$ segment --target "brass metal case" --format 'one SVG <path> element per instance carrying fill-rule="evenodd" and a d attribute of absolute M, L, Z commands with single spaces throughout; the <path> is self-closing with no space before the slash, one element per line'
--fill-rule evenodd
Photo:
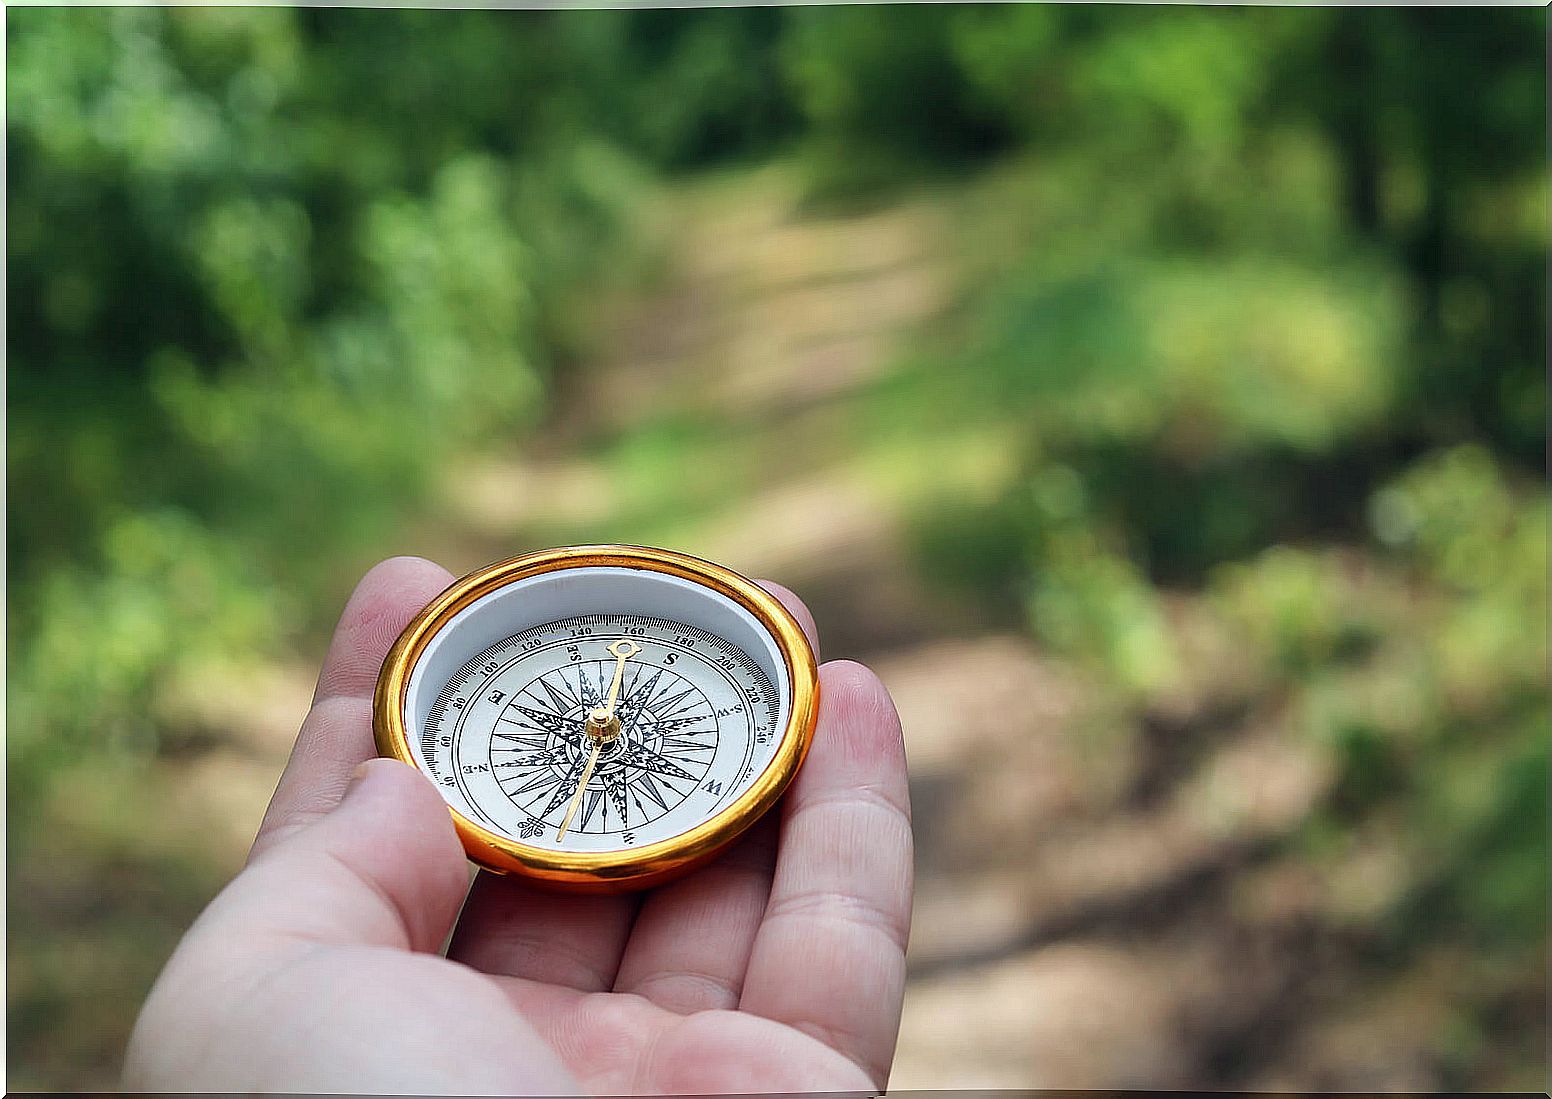
<path fill-rule="evenodd" d="M 469 859 L 492 871 L 518 875 L 543 885 L 569 891 L 620 892 L 658 885 L 704 864 L 774 806 L 795 775 L 809 749 L 817 719 L 819 687 L 815 655 L 801 627 L 777 599 L 749 579 L 719 565 L 674 551 L 622 545 L 587 545 L 541 551 L 498 562 L 460 578 L 429 603 L 402 632 L 385 659 L 376 687 L 373 706 L 374 736 L 379 753 L 421 769 L 412 750 L 404 708 L 411 673 L 429 641 L 460 611 L 493 590 L 520 580 L 556 570 L 585 567 L 630 568 L 669 574 L 704 586 L 741 604 L 773 635 L 785 662 L 792 693 L 786 725 L 781 731 L 771 763 L 737 799 L 688 832 L 640 848 L 616 852 L 564 852 L 530 846 L 483 828 L 448 806 Z"/>

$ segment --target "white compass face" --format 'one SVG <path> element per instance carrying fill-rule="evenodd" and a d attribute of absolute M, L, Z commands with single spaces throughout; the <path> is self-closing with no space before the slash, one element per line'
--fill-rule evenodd
<path fill-rule="evenodd" d="M 499 608 L 470 608 L 478 613 L 443 630 L 441 647 L 427 653 L 411 683 L 411 746 L 417 761 L 453 808 L 476 825 L 529 847 L 571 852 L 626 852 L 683 834 L 728 808 L 772 764 L 786 718 L 785 667 L 773 662 L 774 644 L 746 611 L 713 592 L 685 590 L 684 581 L 658 577 L 610 590 L 591 585 L 582 606 L 623 602 L 654 614 L 596 610 L 552 619 L 545 611 L 579 603 L 563 588 L 538 589 L 520 603 L 511 592 L 507 605 L 546 619 L 519 629 L 497 629 Z M 607 709 L 612 737 L 603 740 L 588 720 Z"/>

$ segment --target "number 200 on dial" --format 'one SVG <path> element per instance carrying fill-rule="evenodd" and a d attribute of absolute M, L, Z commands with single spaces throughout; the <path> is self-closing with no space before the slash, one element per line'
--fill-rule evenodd
<path fill-rule="evenodd" d="M 686 555 L 637 547 L 603 546 L 546 551 L 490 566 L 456 582 L 407 627 L 385 661 L 373 709 L 379 751 L 420 768 L 442 793 L 469 856 L 489 869 L 526 876 L 547 884 L 594 891 L 640 888 L 677 876 L 712 857 L 774 804 L 795 773 L 812 737 L 818 696 L 814 657 L 801 628 L 772 596 L 737 573 Z"/>

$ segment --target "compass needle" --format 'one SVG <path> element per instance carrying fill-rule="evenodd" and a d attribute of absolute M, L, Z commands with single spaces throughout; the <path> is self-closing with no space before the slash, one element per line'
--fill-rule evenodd
<path fill-rule="evenodd" d="M 595 742 L 562 823 L 557 833 L 557 840 L 563 839 L 578 808 L 591 776 L 599 754 L 603 745 Z"/>
<path fill-rule="evenodd" d="M 547 817 L 565 803 L 567 793 L 576 786 L 576 779 L 584 765 L 585 757 L 579 755 L 563 777 L 555 778 L 552 772 L 545 777 L 555 783 L 555 788 L 543 812 L 537 815 L 541 817 Z"/>

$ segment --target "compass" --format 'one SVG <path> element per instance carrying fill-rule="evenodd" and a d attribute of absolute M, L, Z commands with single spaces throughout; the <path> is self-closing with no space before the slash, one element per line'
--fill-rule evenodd
<path fill-rule="evenodd" d="M 774 805 L 795 775 L 813 738 L 818 696 L 815 656 L 800 626 L 771 594 L 732 570 L 691 556 L 665 550 L 613 545 L 571 547 L 533 553 L 488 566 L 452 583 L 407 626 L 385 658 L 374 698 L 374 732 L 379 752 L 419 768 L 442 793 L 469 858 L 489 870 L 518 875 L 560 888 L 613 892 L 659 884 L 712 858 Z"/>

